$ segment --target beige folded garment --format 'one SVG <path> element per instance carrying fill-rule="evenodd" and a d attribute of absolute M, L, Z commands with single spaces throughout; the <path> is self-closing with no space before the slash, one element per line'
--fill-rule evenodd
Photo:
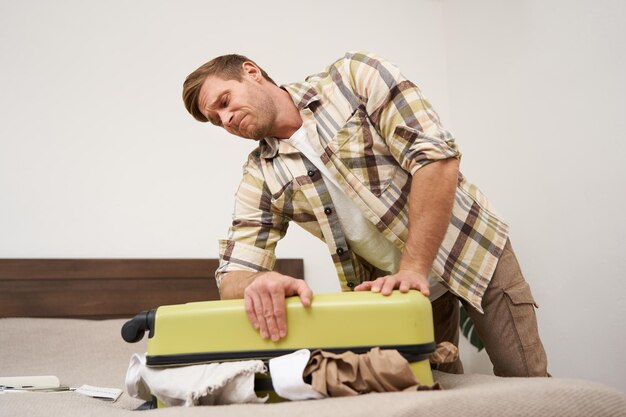
<path fill-rule="evenodd" d="M 429 358 L 430 362 L 435 364 L 450 363 L 455 362 L 459 357 L 458 347 L 449 342 L 444 342 L 438 344 L 434 353 Z"/>
<path fill-rule="evenodd" d="M 313 388 L 324 395 L 332 397 L 345 396 L 350 396 L 372 392 L 409 391 L 427 389 L 440 389 L 438 383 L 431 387 L 420 385 L 410 368 L 406 359 L 396 350 L 382 350 L 378 348 L 374 348 L 363 354 L 356 354 L 350 351 L 341 354 L 337 354 L 318 350 L 313 352 L 304 372 L 304 378 L 311 376 Z"/>

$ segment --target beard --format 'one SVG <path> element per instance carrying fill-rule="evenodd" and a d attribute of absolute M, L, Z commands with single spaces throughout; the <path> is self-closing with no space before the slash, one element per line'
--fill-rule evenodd
<path fill-rule="evenodd" d="M 248 117 L 255 117 L 250 126 L 246 127 L 245 132 L 246 136 L 241 136 L 249 139 L 258 141 L 265 138 L 271 136 L 278 113 L 277 108 L 273 100 L 269 96 L 259 89 L 253 91 L 250 98 L 252 99 L 253 107 L 256 111 L 255 114 L 249 114 Z"/>
<path fill-rule="evenodd" d="M 263 123 L 264 121 L 259 117 L 255 123 L 248 129 L 246 129 L 246 136 L 242 136 L 247 139 L 258 141 L 272 135 L 271 134 L 271 123 Z"/>

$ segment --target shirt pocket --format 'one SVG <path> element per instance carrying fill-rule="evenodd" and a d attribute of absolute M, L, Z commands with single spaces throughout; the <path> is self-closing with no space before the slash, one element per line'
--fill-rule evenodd
<path fill-rule="evenodd" d="M 306 197 L 302 190 L 301 183 L 309 179 L 308 176 L 301 176 L 285 183 L 281 186 L 272 190 L 270 201 L 271 207 L 271 213 L 279 216 L 290 221 L 294 221 L 315 235 L 319 237 L 320 233 L 310 230 L 305 224 L 315 223 L 317 220 L 311 203 Z M 299 181 L 300 177 L 303 180 Z"/>
<path fill-rule="evenodd" d="M 337 155 L 342 162 L 359 181 L 364 185 L 375 195 L 379 197 L 391 183 L 399 167 L 398 163 L 392 155 L 386 142 L 377 130 L 362 107 L 358 107 L 342 128 L 338 130 L 334 140 L 337 147 Z"/>

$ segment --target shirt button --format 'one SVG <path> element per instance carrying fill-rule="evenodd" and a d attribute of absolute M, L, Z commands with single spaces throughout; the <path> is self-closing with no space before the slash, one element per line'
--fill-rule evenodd
<path fill-rule="evenodd" d="M 356 285 L 352 282 L 348 282 L 347 285 L 350 289 L 354 288 L 355 286 Z"/>
<path fill-rule="evenodd" d="M 307 173 L 307 174 L 309 177 L 313 177 L 315 175 L 316 171 L 312 170 L 309 170 Z"/>
<path fill-rule="evenodd" d="M 336 252 L 339 256 L 343 255 L 344 251 L 344 249 L 342 248 L 337 248 Z"/>
<path fill-rule="evenodd" d="M 330 215 L 332 213 L 332 209 L 327 207 L 327 208 L 324 209 L 324 213 L 328 215 Z"/>

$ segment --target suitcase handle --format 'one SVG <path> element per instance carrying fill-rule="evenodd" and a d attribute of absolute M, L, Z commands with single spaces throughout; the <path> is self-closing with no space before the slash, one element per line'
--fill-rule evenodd
<path fill-rule="evenodd" d="M 130 320 L 125 323 L 122 328 L 121 331 L 122 338 L 129 343 L 134 343 L 138 342 L 143 338 L 145 331 L 149 330 L 149 338 L 153 337 L 154 333 L 154 322 L 156 310 L 151 310 L 147 311 L 143 311 Z"/>

